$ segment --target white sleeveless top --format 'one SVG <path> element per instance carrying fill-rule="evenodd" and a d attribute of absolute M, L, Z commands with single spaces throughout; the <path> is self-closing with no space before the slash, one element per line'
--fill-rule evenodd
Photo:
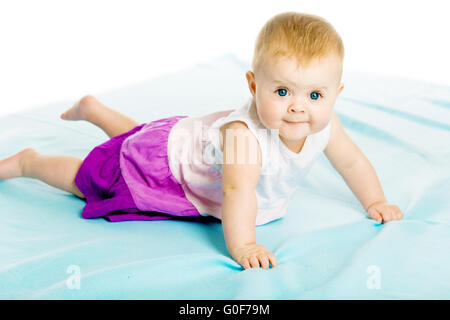
<path fill-rule="evenodd" d="M 211 215 L 221 219 L 222 215 L 222 160 L 223 154 L 220 147 L 220 128 L 223 124 L 234 121 L 242 121 L 246 123 L 249 129 L 256 137 L 261 150 L 262 162 L 259 179 L 255 191 L 257 202 L 257 212 L 255 224 L 261 225 L 280 218 L 285 214 L 291 197 L 317 158 L 323 151 L 328 144 L 330 132 L 330 123 L 322 130 L 307 137 L 302 149 L 298 154 L 288 149 L 280 139 L 277 130 L 269 130 L 261 123 L 255 111 L 251 110 L 251 97 L 241 108 L 217 112 L 196 118 L 190 117 L 184 118 L 177 122 L 170 132 L 168 140 L 168 154 L 169 166 L 174 177 L 181 185 L 188 200 L 196 207 L 200 214 L 206 216 Z"/>

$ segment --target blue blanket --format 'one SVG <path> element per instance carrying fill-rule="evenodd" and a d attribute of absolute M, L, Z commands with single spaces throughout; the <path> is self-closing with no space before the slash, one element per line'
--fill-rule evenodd
<path fill-rule="evenodd" d="M 336 103 L 336 111 L 346 131 L 369 159 L 377 172 L 388 201 L 399 206 L 405 215 L 403 219 L 380 225 L 368 218 L 359 202 L 323 154 L 305 180 L 301 181 L 284 218 L 256 228 L 257 242 L 265 246 L 277 256 L 279 265 L 272 269 L 242 269 L 227 252 L 220 222 L 162 221 L 132 221 L 113 223 L 100 219 L 85 220 L 80 217 L 85 203 L 73 195 L 29 178 L 18 178 L 0 182 L 0 299 L 450 299 L 450 88 L 401 78 L 383 77 L 344 70 L 345 89 Z M 249 65 L 231 54 L 212 61 L 115 91 L 94 95 L 102 102 L 130 116 L 140 123 L 175 115 L 197 116 L 241 106 L 250 96 L 245 78 Z M 108 137 L 98 128 L 83 121 L 73 122 L 61 120 L 58 116 L 76 101 L 62 101 L 0 118 L 0 159 L 28 147 L 47 154 L 66 154 L 84 158 L 93 147 L 105 141 Z"/>

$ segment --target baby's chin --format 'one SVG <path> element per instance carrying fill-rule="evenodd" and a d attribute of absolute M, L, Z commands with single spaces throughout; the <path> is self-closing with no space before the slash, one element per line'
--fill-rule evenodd
<path fill-rule="evenodd" d="M 309 128 L 300 128 L 296 130 L 287 130 L 283 128 L 278 131 L 280 137 L 281 137 L 286 141 L 292 142 L 296 142 L 300 141 L 310 134 L 313 134 L 307 129 Z M 306 125 L 304 124 L 300 124 L 304 126 Z"/>
<path fill-rule="evenodd" d="M 301 142 L 304 138 L 308 136 L 310 134 L 304 135 L 287 135 L 280 132 L 279 135 L 280 139 L 284 140 L 285 142 L 289 142 L 294 143 Z"/>

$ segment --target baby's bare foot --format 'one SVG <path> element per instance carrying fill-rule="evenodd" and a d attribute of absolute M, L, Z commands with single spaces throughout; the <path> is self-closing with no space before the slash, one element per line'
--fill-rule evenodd
<path fill-rule="evenodd" d="M 23 165 L 26 158 L 34 155 L 38 153 L 32 148 L 27 148 L 9 157 L 0 161 L 0 180 L 3 180 L 18 177 L 23 177 Z"/>
<path fill-rule="evenodd" d="M 87 95 L 83 97 L 78 101 L 69 109 L 62 114 L 60 115 L 61 119 L 68 120 L 86 120 L 88 119 L 88 115 L 90 111 L 98 102 L 95 97 L 94 97 L 90 95 Z"/>

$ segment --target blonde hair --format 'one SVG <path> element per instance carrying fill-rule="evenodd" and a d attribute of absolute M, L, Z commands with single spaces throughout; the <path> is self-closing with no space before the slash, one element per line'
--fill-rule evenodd
<path fill-rule="evenodd" d="M 252 68 L 256 72 L 267 58 L 290 58 L 294 57 L 299 65 L 306 67 L 314 60 L 331 54 L 335 54 L 340 58 L 341 64 L 341 76 L 344 56 L 344 47 L 342 39 L 332 25 L 324 19 L 318 16 L 309 14 L 294 12 L 284 12 L 276 15 L 267 21 L 257 36 L 252 64 Z"/>

